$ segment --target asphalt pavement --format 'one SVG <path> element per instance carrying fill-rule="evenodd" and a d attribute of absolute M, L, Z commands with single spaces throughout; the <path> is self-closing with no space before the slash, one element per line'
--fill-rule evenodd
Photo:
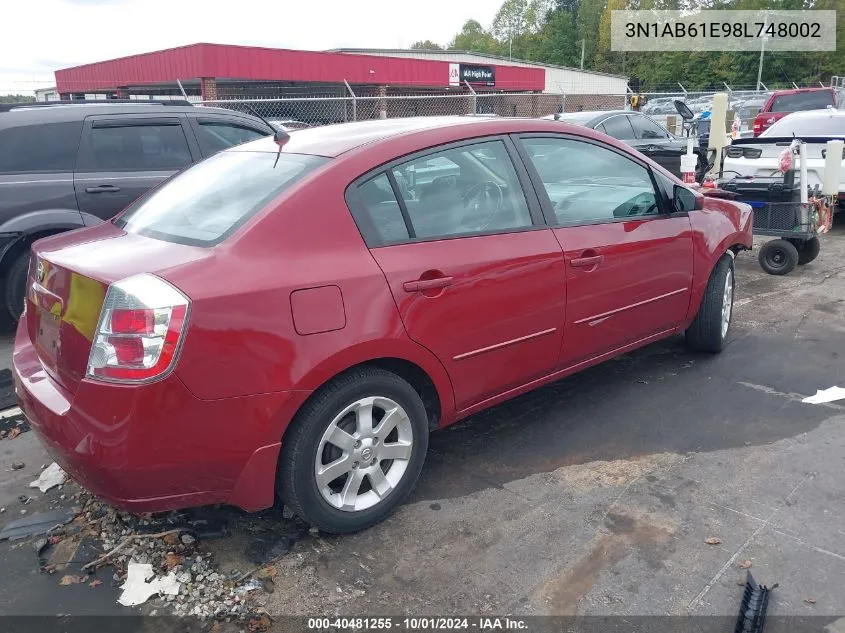
<path fill-rule="evenodd" d="M 661 342 L 528 394 L 433 435 L 423 477 L 409 501 L 388 522 L 347 538 L 310 536 L 292 542 L 291 551 L 276 560 L 274 590 L 259 599 L 270 615 L 323 614 L 723 615 L 736 616 L 747 570 L 762 584 L 780 584 L 772 593 L 768 612 L 774 616 L 822 616 L 838 631 L 845 619 L 845 571 L 845 400 L 824 405 L 803 404 L 801 398 L 835 385 L 845 387 L 845 229 L 824 237 L 820 258 L 785 277 L 768 276 L 758 267 L 755 251 L 738 256 L 736 309 L 729 346 L 717 357 L 688 353 L 681 339 Z M 0 614 L 103 614 L 132 612 L 115 604 L 117 589 L 104 569 L 102 586 L 58 586 L 57 577 L 40 573 L 31 542 L 0 543 Z M 63 491 L 41 494 L 26 487 L 48 459 L 31 432 L 0 444 L 0 527 L 24 510 L 48 507 Z M 206 542 L 223 572 L 246 571 L 255 566 L 245 553 L 253 536 L 242 515 L 232 536 Z M 0 369 L 10 366 L 9 334 L 0 342 Z M 11 461 L 26 462 L 24 470 L 9 472 Z M 17 498 L 30 493 L 35 499 L 25 508 Z"/>

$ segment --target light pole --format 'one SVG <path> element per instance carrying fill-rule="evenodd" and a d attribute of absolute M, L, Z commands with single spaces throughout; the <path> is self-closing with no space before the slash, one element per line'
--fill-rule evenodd
<path fill-rule="evenodd" d="M 761 84 L 763 64 L 765 43 L 768 37 L 764 34 L 761 39 L 761 49 L 759 61 L 758 70 L 756 90 L 759 94 Z M 768 16 L 767 16 L 765 21 L 763 33 L 764 33 L 767 26 Z"/>

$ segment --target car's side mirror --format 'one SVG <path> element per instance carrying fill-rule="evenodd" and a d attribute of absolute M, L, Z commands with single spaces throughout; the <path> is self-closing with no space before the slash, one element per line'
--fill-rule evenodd
<path fill-rule="evenodd" d="M 673 195 L 673 207 L 676 212 L 685 212 L 703 209 L 704 205 L 704 196 L 680 185 L 675 185 Z"/>

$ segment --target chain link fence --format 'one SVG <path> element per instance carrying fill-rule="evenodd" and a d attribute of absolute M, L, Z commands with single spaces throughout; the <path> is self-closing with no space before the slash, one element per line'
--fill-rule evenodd
<path fill-rule="evenodd" d="M 572 95 L 541 93 L 479 93 L 453 94 L 396 94 L 336 97 L 234 98 L 203 101 L 202 105 L 227 108 L 244 112 L 255 113 L 268 120 L 275 121 L 301 122 L 312 126 L 360 120 L 427 116 L 466 115 L 514 117 L 541 117 L 564 111 L 623 109 L 626 104 L 626 95 Z"/>
<path fill-rule="evenodd" d="M 516 117 L 542 117 L 564 112 L 619 110 L 629 108 L 631 93 L 603 94 L 514 92 L 478 92 L 471 90 L 455 93 L 420 91 L 404 93 L 381 91 L 376 87 L 349 89 L 340 88 L 330 92 L 308 94 L 305 90 L 282 97 L 271 96 L 268 89 L 249 94 L 243 90 L 221 95 L 217 100 L 205 100 L 199 105 L 221 107 L 257 114 L 268 120 L 289 123 L 292 128 L 298 123 L 313 126 L 353 121 L 406 117 L 462 115 Z M 653 118 L 675 134 L 681 134 L 683 122 L 675 107 L 675 100 L 681 100 L 696 114 L 710 110 L 716 91 L 687 91 L 680 89 L 673 91 L 637 93 L 646 99 L 640 110 Z M 748 130 L 772 91 L 727 87 L 722 92 L 728 93 L 729 128 L 736 114 L 740 118 L 740 130 Z M 845 107 L 845 78 L 835 77 L 831 85 L 838 94 L 839 107 Z"/>

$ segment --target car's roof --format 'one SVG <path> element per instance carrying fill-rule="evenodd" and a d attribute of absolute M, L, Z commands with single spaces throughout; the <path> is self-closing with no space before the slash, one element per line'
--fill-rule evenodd
<path fill-rule="evenodd" d="M 845 111 L 832 108 L 825 108 L 821 109 L 798 111 L 789 113 L 780 120 L 788 120 L 793 121 L 799 119 L 817 119 L 839 117 L 845 117 Z"/>
<path fill-rule="evenodd" d="M 626 114 L 641 115 L 641 112 L 632 110 L 598 110 L 596 111 L 582 111 L 566 113 L 563 113 L 560 120 L 588 120 L 592 118 L 605 117 L 612 115 Z"/>
<path fill-rule="evenodd" d="M 642 116 L 649 117 L 647 113 L 631 110 L 602 110 L 598 111 L 581 111 L 561 114 L 558 122 L 590 127 L 592 127 L 611 116 L 624 115 Z"/>
<path fill-rule="evenodd" d="M 771 93 L 772 97 L 792 94 L 812 92 L 828 91 L 832 93 L 833 89 L 829 87 L 812 87 L 810 88 L 804 88 L 790 89 L 776 90 Z"/>
<path fill-rule="evenodd" d="M 423 117 L 371 120 L 314 127 L 291 132 L 289 140 L 283 144 L 282 151 L 286 152 L 334 157 L 359 147 L 388 139 L 418 135 L 424 135 L 432 140 L 432 144 L 443 143 L 472 137 L 533 131 L 542 132 L 561 132 L 562 122 L 528 118 L 482 117 L 463 116 L 433 116 Z M 279 148 L 271 138 L 265 138 L 232 148 L 226 151 L 260 151 L 275 152 Z"/>
<path fill-rule="evenodd" d="M 209 113 L 232 115 L 257 120 L 254 116 L 229 109 L 221 108 L 186 106 L 117 104 L 107 103 L 93 103 L 82 105 L 58 105 L 50 107 L 22 107 L 13 109 L 6 112 L 0 112 L 0 127 L 28 124 L 42 122 L 57 122 L 80 121 L 89 115 L 130 114 L 148 114 L 153 117 L 171 114 L 190 113 L 198 114 Z"/>

